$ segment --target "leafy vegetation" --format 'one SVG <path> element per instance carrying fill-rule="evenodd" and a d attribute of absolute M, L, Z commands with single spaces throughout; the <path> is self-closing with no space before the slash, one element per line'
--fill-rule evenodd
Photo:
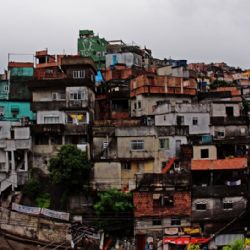
<path fill-rule="evenodd" d="M 199 245 L 197 244 L 191 244 L 189 248 L 189 250 L 200 250 L 201 249 Z"/>
<path fill-rule="evenodd" d="M 233 82 L 231 83 L 230 83 L 226 81 L 222 80 L 219 80 L 217 79 L 213 81 L 210 85 L 210 89 L 215 89 L 219 87 L 233 87 L 237 85 Z"/>
<path fill-rule="evenodd" d="M 38 179 L 34 178 L 30 178 L 26 183 L 23 188 L 23 194 L 29 198 L 29 199 L 34 200 L 37 196 L 37 195 L 41 193 L 41 188 L 42 188 L 40 183 Z"/>
<path fill-rule="evenodd" d="M 98 216 L 98 225 L 102 228 L 107 232 L 111 232 L 122 235 L 131 233 L 133 224 L 133 218 L 132 220 L 133 212 L 133 208 L 132 193 L 125 193 L 121 192 L 116 189 L 110 189 L 104 192 L 98 193 L 98 201 L 94 204 L 94 208 L 95 212 Z"/>
<path fill-rule="evenodd" d="M 87 182 L 89 178 L 89 173 L 91 165 L 86 153 L 80 150 L 74 145 L 63 145 L 60 150 L 57 156 L 50 159 L 49 165 L 50 177 L 53 184 L 59 184 L 63 185 L 64 189 L 68 191 L 77 190 L 82 190 L 83 184 Z"/>
<path fill-rule="evenodd" d="M 42 194 L 36 198 L 36 203 L 38 207 L 43 208 L 49 208 L 50 206 L 50 195 L 49 193 L 46 193 Z"/>
<path fill-rule="evenodd" d="M 238 240 L 233 241 L 230 245 L 226 246 L 223 247 L 222 250 L 241 250 L 245 249 L 245 245 L 244 240 L 242 240 L 238 239 Z"/>

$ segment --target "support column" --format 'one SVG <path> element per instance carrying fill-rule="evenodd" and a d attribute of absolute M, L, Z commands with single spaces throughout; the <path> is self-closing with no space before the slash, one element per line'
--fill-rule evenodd
<path fill-rule="evenodd" d="M 9 172 L 9 162 L 8 151 L 6 151 L 5 154 L 6 154 L 5 167 L 6 172 Z"/>
<path fill-rule="evenodd" d="M 14 172 L 15 172 L 15 162 L 14 151 L 11 151 L 11 171 Z"/>
<path fill-rule="evenodd" d="M 28 153 L 25 149 L 24 154 L 24 171 L 28 171 Z"/>

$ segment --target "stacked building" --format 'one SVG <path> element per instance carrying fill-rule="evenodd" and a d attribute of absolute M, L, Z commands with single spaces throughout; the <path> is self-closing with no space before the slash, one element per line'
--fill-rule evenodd
<path fill-rule="evenodd" d="M 1 169 L 0 192 L 7 192 L 8 188 L 14 189 L 19 185 L 23 185 L 28 177 L 28 169 L 37 168 L 48 174 L 48 160 L 59 151 L 61 145 L 74 144 L 82 150 L 87 152 L 93 164 L 93 172 L 91 184 L 93 190 L 102 191 L 112 188 L 116 188 L 124 192 L 133 191 L 134 213 L 134 231 L 139 249 L 143 249 L 153 240 L 166 249 L 172 244 L 183 245 L 194 242 L 219 247 L 226 238 L 232 240 L 241 237 L 249 231 L 244 221 L 247 215 L 249 195 L 249 114 L 248 108 L 250 84 L 249 72 L 228 66 L 224 63 L 207 65 L 203 63 L 187 64 L 187 60 L 159 59 L 153 58 L 151 50 L 133 45 L 128 45 L 119 40 L 109 42 L 94 35 L 93 31 L 82 30 L 78 42 L 78 56 L 50 55 L 47 50 L 35 52 L 36 63 L 9 62 L 8 71 L 0 79 L 0 163 Z"/>

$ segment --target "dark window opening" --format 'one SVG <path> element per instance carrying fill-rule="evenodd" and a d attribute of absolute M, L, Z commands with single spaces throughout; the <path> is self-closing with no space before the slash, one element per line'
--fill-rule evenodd
<path fill-rule="evenodd" d="M 51 145 L 61 145 L 62 143 L 62 136 L 51 136 Z"/>
<path fill-rule="evenodd" d="M 226 115 L 229 117 L 233 117 L 234 115 L 234 107 L 226 107 Z"/>
<path fill-rule="evenodd" d="M 201 149 L 201 158 L 208 158 L 209 156 L 209 150 L 207 149 Z"/>
<path fill-rule="evenodd" d="M 138 101 L 138 109 L 141 109 L 141 101 Z"/>
<path fill-rule="evenodd" d="M 131 163 L 129 162 L 123 162 L 122 165 L 122 169 L 130 170 L 131 168 Z"/>
<path fill-rule="evenodd" d="M 230 201 L 225 201 L 227 202 L 223 202 L 223 209 L 226 210 L 232 210 L 233 208 L 233 203 Z"/>
<path fill-rule="evenodd" d="M 153 219 L 153 224 L 154 226 L 158 225 L 162 225 L 162 221 L 159 219 Z"/>
<path fill-rule="evenodd" d="M 180 226 L 181 224 L 181 219 L 179 218 L 171 218 L 171 225 L 174 226 Z"/>
<path fill-rule="evenodd" d="M 194 127 L 196 125 L 198 125 L 198 118 L 197 117 L 193 117 L 193 123 Z"/>
<path fill-rule="evenodd" d="M 196 210 L 205 211 L 207 208 L 207 204 L 205 203 L 198 203 L 195 205 L 196 209 Z"/>
<path fill-rule="evenodd" d="M 176 121 L 178 126 L 179 125 L 184 125 L 184 116 L 177 116 L 176 120 L 177 119 Z"/>
<path fill-rule="evenodd" d="M 38 145 L 48 145 L 49 143 L 49 137 L 45 135 L 39 135 L 35 136 L 35 144 Z"/>

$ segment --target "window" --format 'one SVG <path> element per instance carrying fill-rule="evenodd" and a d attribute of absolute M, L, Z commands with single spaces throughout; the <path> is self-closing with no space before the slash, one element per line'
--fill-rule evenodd
<path fill-rule="evenodd" d="M 135 101 L 134 106 L 135 111 L 137 108 L 137 103 Z"/>
<path fill-rule="evenodd" d="M 4 114 L 4 106 L 0 106 L 0 118 L 3 118 Z"/>
<path fill-rule="evenodd" d="M 62 136 L 51 136 L 51 145 L 61 145 L 62 143 Z"/>
<path fill-rule="evenodd" d="M 73 78 L 76 79 L 80 79 L 85 78 L 85 71 L 83 70 L 75 70 L 77 71 L 73 71 Z"/>
<path fill-rule="evenodd" d="M 208 158 L 209 156 L 209 150 L 207 149 L 201 149 L 201 158 Z"/>
<path fill-rule="evenodd" d="M 159 138 L 159 143 L 160 149 L 169 149 L 169 139 L 167 138 L 161 138 L 160 140 Z"/>
<path fill-rule="evenodd" d="M 234 107 L 226 107 L 226 114 L 229 118 L 230 117 L 234 116 Z"/>
<path fill-rule="evenodd" d="M 197 117 L 193 117 L 193 118 L 192 122 L 194 126 L 197 126 L 198 124 L 198 118 Z"/>
<path fill-rule="evenodd" d="M 122 169 L 130 170 L 131 168 L 131 163 L 129 162 L 123 162 L 121 165 Z"/>
<path fill-rule="evenodd" d="M 233 208 L 233 202 L 231 201 L 224 201 L 223 204 L 223 209 L 226 210 L 232 210 Z"/>
<path fill-rule="evenodd" d="M 181 224 L 181 219 L 179 218 L 174 218 L 176 217 L 172 218 L 171 219 L 171 225 L 174 226 L 180 226 Z"/>
<path fill-rule="evenodd" d="M 141 101 L 138 101 L 138 109 L 141 109 Z"/>
<path fill-rule="evenodd" d="M 177 125 L 184 125 L 184 116 L 178 116 L 176 117 L 177 119 L 176 121 Z"/>
<path fill-rule="evenodd" d="M 225 132 L 223 131 L 216 131 L 215 133 L 216 137 L 224 138 L 225 136 Z"/>
<path fill-rule="evenodd" d="M 4 91 L 8 92 L 8 85 L 5 85 L 4 87 Z"/>
<path fill-rule="evenodd" d="M 174 205 L 174 200 L 173 195 L 165 194 L 166 195 L 162 195 L 160 200 L 162 208 L 163 207 L 173 207 Z"/>
<path fill-rule="evenodd" d="M 203 211 L 205 211 L 207 208 L 207 203 L 205 202 L 198 202 L 200 203 L 196 203 L 195 206 L 196 210 Z"/>
<path fill-rule="evenodd" d="M 83 100 L 84 98 L 84 93 L 79 91 L 80 92 L 71 92 L 70 95 L 70 100 Z"/>
<path fill-rule="evenodd" d="M 65 100 L 65 93 L 63 92 L 52 92 L 52 99 L 55 100 Z"/>
<path fill-rule="evenodd" d="M 144 141 L 142 140 L 132 140 L 131 143 L 131 150 L 144 150 Z"/>
<path fill-rule="evenodd" d="M 162 221 L 159 219 L 153 219 L 152 223 L 154 226 L 161 225 L 162 225 Z"/>
<path fill-rule="evenodd" d="M 59 117 L 57 116 L 45 116 L 44 119 L 44 123 L 47 124 L 58 124 L 59 122 Z"/>
<path fill-rule="evenodd" d="M 49 143 L 49 137 L 45 135 L 39 135 L 35 137 L 35 144 L 38 145 L 48 145 Z"/>

